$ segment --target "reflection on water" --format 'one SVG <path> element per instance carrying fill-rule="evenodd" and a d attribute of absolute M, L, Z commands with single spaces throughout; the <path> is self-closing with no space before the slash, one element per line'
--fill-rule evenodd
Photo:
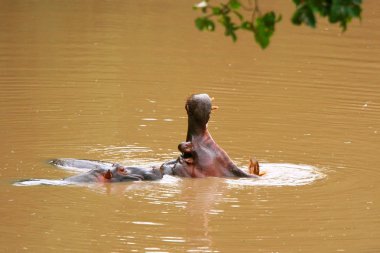
<path fill-rule="evenodd" d="M 21 180 L 19 181 L 14 183 L 15 186 L 28 186 L 47 185 L 64 186 L 69 185 L 74 185 L 74 184 L 67 181 L 62 180 L 58 180 L 40 179 L 30 179 L 28 180 Z"/>
<path fill-rule="evenodd" d="M 0 252 L 30 251 L 130 252 L 379 252 L 379 183 L 380 116 L 379 6 L 375 0 L 365 1 L 362 23 L 353 22 L 346 33 L 321 21 L 318 30 L 291 26 L 288 21 L 294 9 L 291 1 L 262 0 L 263 9 L 269 10 L 276 6 L 284 17 L 274 36 L 269 49 L 263 51 L 254 45 L 250 36 L 242 35 L 236 45 L 225 39 L 222 30 L 212 34 L 199 33 L 193 26 L 194 14 L 188 1 L 17 1 L 0 1 L 0 194 Z M 212 114 L 209 128 L 214 138 L 240 166 L 246 165 L 250 157 L 255 156 L 268 173 L 258 180 L 209 178 L 196 180 L 167 177 L 161 182 L 146 182 L 60 187 L 41 184 L 65 184 L 60 180 L 71 172 L 54 168 L 46 162 L 58 156 L 109 161 L 130 165 L 152 165 L 178 157 L 177 145 L 185 139 L 186 124 L 185 99 L 190 93 L 209 93 L 220 108 Z M 34 187 L 14 187 L 13 182 L 30 178 L 46 180 L 23 182 Z"/>

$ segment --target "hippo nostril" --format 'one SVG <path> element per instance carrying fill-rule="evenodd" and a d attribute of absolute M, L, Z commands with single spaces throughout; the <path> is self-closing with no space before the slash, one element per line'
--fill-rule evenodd
<path fill-rule="evenodd" d="M 106 179 L 111 179 L 113 176 L 112 172 L 109 170 L 107 172 L 103 174 L 103 177 Z"/>

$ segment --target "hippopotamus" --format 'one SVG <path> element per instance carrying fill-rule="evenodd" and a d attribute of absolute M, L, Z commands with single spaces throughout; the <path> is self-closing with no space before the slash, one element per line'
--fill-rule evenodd
<path fill-rule="evenodd" d="M 212 138 L 207 126 L 212 111 L 218 108 L 212 105 L 212 99 L 206 94 L 196 94 L 191 96 L 187 99 L 185 107 L 188 117 L 188 126 L 186 140 L 178 145 L 178 149 L 181 153 L 177 159 L 165 163 L 158 167 L 145 168 L 124 166 L 100 161 L 72 159 L 56 159 L 50 162 L 55 165 L 87 169 L 91 171 L 63 179 L 72 182 L 116 182 L 146 180 L 157 180 L 162 179 L 163 175 L 170 175 L 182 177 L 191 177 L 195 178 L 206 177 L 239 177 L 254 178 L 260 176 L 259 164 L 255 159 L 251 158 L 250 160 L 248 173 L 241 169 L 232 161 L 228 155 Z"/>
<path fill-rule="evenodd" d="M 97 162 L 98 166 L 89 170 L 89 171 L 65 178 L 62 180 L 75 183 L 107 182 L 114 182 L 137 181 L 150 181 L 159 180 L 163 178 L 163 174 L 160 169 L 154 167 L 150 168 L 146 168 L 131 166 L 124 166 L 117 164 L 113 164 L 109 169 L 108 163 L 100 161 L 89 161 L 88 168 L 86 165 L 88 160 L 76 160 L 80 161 L 81 165 L 80 169 L 85 169 L 87 170 L 92 167 L 92 162 Z M 60 166 L 68 166 L 66 163 L 67 160 L 71 161 L 76 159 L 67 159 L 56 159 L 51 162 L 52 164 Z"/>
<path fill-rule="evenodd" d="M 65 181 L 82 183 L 99 182 L 117 182 L 134 181 L 151 180 L 155 180 L 162 179 L 163 176 L 160 171 L 154 168 L 148 170 L 143 168 L 135 167 L 127 167 L 116 165 L 111 169 L 105 170 L 101 168 L 96 169 L 77 175 L 72 176 L 64 179 Z"/>
<path fill-rule="evenodd" d="M 111 163 L 100 161 L 65 158 L 63 159 L 53 159 L 50 163 L 58 166 L 71 167 L 79 169 L 85 169 L 90 171 L 80 174 L 65 178 L 65 181 L 81 183 L 100 182 L 115 182 L 151 180 L 157 180 L 162 179 L 163 175 L 160 170 L 154 167 L 149 169 L 145 168 L 129 166 L 123 166 L 119 164 L 115 163 Z"/>
<path fill-rule="evenodd" d="M 181 154 L 177 160 L 166 163 L 161 166 L 161 170 L 163 174 L 169 174 L 184 177 L 193 177 L 197 178 L 202 177 L 255 177 L 260 176 L 259 163 L 251 157 L 249 165 L 249 173 L 242 170 L 233 162 L 225 151 L 215 142 L 210 133 L 207 126 L 212 111 L 218 108 L 212 105 L 212 98 L 206 94 L 196 94 L 191 96 L 187 99 L 185 107 L 188 117 L 188 125 L 186 141 L 179 144 L 178 148 Z"/>

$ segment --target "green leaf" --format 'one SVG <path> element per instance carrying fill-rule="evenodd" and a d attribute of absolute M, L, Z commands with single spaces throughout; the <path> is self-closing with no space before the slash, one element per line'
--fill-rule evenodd
<path fill-rule="evenodd" d="M 297 25 L 304 24 L 313 27 L 316 25 L 315 14 L 318 13 L 323 17 L 328 17 L 329 23 L 339 23 L 343 31 L 346 31 L 347 25 L 353 18 L 357 18 L 361 19 L 361 15 L 362 7 L 361 9 L 362 0 L 293 0 L 297 7 L 297 9 L 293 15 L 292 22 Z"/>
<path fill-rule="evenodd" d="M 205 25 L 204 18 L 202 17 L 200 17 L 196 19 L 195 22 L 195 26 L 201 31 L 204 29 Z"/>
<path fill-rule="evenodd" d="M 215 25 L 213 21 L 208 19 L 206 25 L 207 30 L 210 31 L 214 31 L 215 29 Z"/>
<path fill-rule="evenodd" d="M 253 24 L 250 22 L 246 21 L 241 24 L 241 28 L 245 30 L 253 31 Z"/>
<path fill-rule="evenodd" d="M 212 9 L 212 13 L 215 15 L 220 15 L 222 13 L 222 9 L 219 7 L 213 7 Z"/>
<path fill-rule="evenodd" d="M 266 27 L 267 26 L 269 28 L 274 30 L 274 26 L 276 22 L 276 14 L 272 11 L 273 12 L 269 12 L 262 16 L 262 20 Z"/>
<path fill-rule="evenodd" d="M 361 16 L 361 12 L 362 10 L 360 6 L 353 6 L 350 10 L 350 15 L 351 13 L 352 17 L 358 17 L 360 18 Z"/>
<path fill-rule="evenodd" d="M 310 9 L 311 8 L 312 8 L 314 12 L 318 12 L 322 17 L 329 15 L 331 8 L 332 0 L 309 0 Z"/>
<path fill-rule="evenodd" d="M 260 25 L 256 28 L 254 35 L 255 35 L 255 39 L 257 43 L 261 46 L 261 48 L 265 49 L 269 44 L 270 40 L 270 35 L 269 37 L 264 26 Z"/>
<path fill-rule="evenodd" d="M 347 25 L 352 19 L 353 18 L 361 18 L 361 1 L 359 0 L 333 0 L 332 2 L 331 9 L 329 15 L 329 21 L 332 23 L 340 23 L 340 27 L 341 26 L 343 31 L 345 31 L 347 27 Z"/>
<path fill-rule="evenodd" d="M 240 4 L 239 0 L 231 0 L 228 2 L 228 6 L 232 9 L 235 9 L 236 10 L 240 8 L 241 6 L 241 2 Z"/>
<path fill-rule="evenodd" d="M 232 39 L 235 43 L 237 39 L 237 37 L 235 31 L 239 29 L 239 27 L 235 25 L 232 21 L 231 23 L 231 18 L 227 15 L 222 15 L 221 19 L 219 21 L 225 28 L 225 36 L 231 36 Z"/>
<path fill-rule="evenodd" d="M 293 15 L 292 20 L 293 24 L 297 25 L 301 25 L 303 23 L 311 27 L 315 28 L 316 24 L 316 20 L 313 12 L 309 5 L 305 4 L 301 4 Z"/>
<path fill-rule="evenodd" d="M 254 31 L 255 39 L 260 46 L 264 49 L 268 46 L 270 42 L 270 38 L 273 34 L 275 30 L 275 24 L 280 20 L 281 20 L 278 16 L 276 19 L 276 14 L 273 12 L 269 12 L 264 15 L 256 19 L 253 31 Z"/>
<path fill-rule="evenodd" d="M 210 31 L 214 31 L 215 29 L 215 25 L 213 21 L 206 17 L 200 17 L 196 19 L 195 22 L 196 27 L 201 31 L 206 30 Z"/>

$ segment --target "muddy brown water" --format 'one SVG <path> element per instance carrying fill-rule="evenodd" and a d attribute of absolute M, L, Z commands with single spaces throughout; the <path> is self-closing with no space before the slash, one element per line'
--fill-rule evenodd
<path fill-rule="evenodd" d="M 264 10 L 276 6 L 284 17 L 268 49 L 262 52 L 251 40 L 250 35 L 242 35 L 236 45 L 224 37 L 221 31 L 211 34 L 198 32 L 193 26 L 194 13 L 191 9 L 192 1 L 0 1 L 0 237 L 0 252 L 282 252 L 380 252 L 379 172 L 380 156 L 380 53 L 379 6 L 375 0 L 365 1 L 362 22 L 354 21 L 344 35 L 335 27 L 320 21 L 318 30 L 290 26 L 291 1 L 262 1 Z M 13 186 L 14 182 L 21 179 L 59 179 L 73 174 L 46 164 L 49 159 L 59 157 L 89 158 L 145 166 L 176 158 L 176 145 L 185 139 L 186 129 L 185 99 L 190 93 L 209 93 L 220 108 L 213 114 L 209 127 L 214 138 L 240 166 L 246 166 L 249 156 L 255 156 L 269 172 L 264 185 L 244 180 L 167 178 L 161 183 L 150 182 L 84 186 Z M 306 174 L 300 177 L 312 180 L 294 184 L 304 168 Z M 269 180 L 270 176 L 283 171 L 280 177 Z M 313 179 L 314 172 L 321 176 Z"/>

